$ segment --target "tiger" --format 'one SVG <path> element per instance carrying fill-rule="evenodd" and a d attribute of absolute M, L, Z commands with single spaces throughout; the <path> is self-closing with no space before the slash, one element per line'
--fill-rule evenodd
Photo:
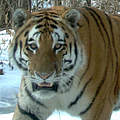
<path fill-rule="evenodd" d="M 14 37 L 9 47 L 8 53 L 11 62 L 22 72 L 20 89 L 19 90 L 17 103 L 13 117 L 13 120 L 46 120 L 55 110 L 67 112 L 73 116 L 76 116 L 83 120 L 110 120 L 111 114 L 114 109 L 119 109 L 120 104 L 120 97 L 119 93 L 120 89 L 120 23 L 120 16 L 108 14 L 103 11 L 93 7 L 89 7 L 73 8 L 62 6 L 54 6 L 54 7 L 42 9 L 36 12 L 30 12 L 20 8 L 16 9 L 13 15 L 13 26 L 15 33 Z"/>

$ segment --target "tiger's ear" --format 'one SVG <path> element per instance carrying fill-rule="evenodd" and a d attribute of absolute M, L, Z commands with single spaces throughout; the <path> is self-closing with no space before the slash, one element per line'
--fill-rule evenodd
<path fill-rule="evenodd" d="M 13 15 L 13 26 L 15 30 L 15 31 L 23 25 L 24 25 L 24 24 L 29 17 L 30 16 L 28 12 L 23 9 L 19 8 L 17 9 L 16 9 Z"/>
<path fill-rule="evenodd" d="M 72 9 L 70 10 L 66 13 L 64 18 L 66 19 L 71 26 L 71 27 L 76 28 L 77 26 L 77 24 L 80 19 L 80 12 L 79 11 L 75 9 Z"/>

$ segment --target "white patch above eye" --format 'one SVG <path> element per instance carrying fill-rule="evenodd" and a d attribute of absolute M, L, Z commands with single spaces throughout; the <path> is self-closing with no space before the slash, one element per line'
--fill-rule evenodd
<path fill-rule="evenodd" d="M 29 44 L 34 43 L 36 43 L 39 49 L 40 43 L 39 45 L 40 34 L 39 29 L 36 29 L 36 25 L 37 26 L 36 24 L 30 31 L 28 37 L 28 42 Z M 31 38 L 35 40 L 33 41 L 29 41 L 30 38 L 31 40 Z"/>
<path fill-rule="evenodd" d="M 30 31 L 29 34 L 29 38 L 32 38 L 34 34 L 34 33 L 38 32 L 39 29 L 36 29 L 36 25 L 37 26 L 36 24 Z"/>
<path fill-rule="evenodd" d="M 58 43 L 58 40 L 59 42 L 60 43 L 62 44 L 63 42 L 64 44 L 64 35 L 65 37 L 63 30 L 60 28 L 56 28 L 58 29 L 54 29 L 53 34 L 52 32 L 53 43 L 52 47 L 53 49 L 56 44 L 57 43 Z M 59 40 L 62 40 L 63 40 L 63 41 L 60 41 Z"/>

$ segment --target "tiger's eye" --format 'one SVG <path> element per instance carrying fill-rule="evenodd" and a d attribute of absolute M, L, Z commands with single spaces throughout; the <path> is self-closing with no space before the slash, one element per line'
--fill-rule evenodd
<path fill-rule="evenodd" d="M 56 44 L 55 47 L 57 49 L 59 49 L 61 46 L 61 44 Z"/>
<path fill-rule="evenodd" d="M 36 44 L 30 44 L 31 49 L 33 49 L 33 50 L 38 48 Z"/>

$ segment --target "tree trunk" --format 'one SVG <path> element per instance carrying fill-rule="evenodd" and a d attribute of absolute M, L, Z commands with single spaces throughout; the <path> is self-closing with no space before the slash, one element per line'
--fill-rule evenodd
<path fill-rule="evenodd" d="M 91 6 L 91 0 L 86 0 L 88 6 Z"/>
<path fill-rule="evenodd" d="M 59 6 L 63 4 L 62 3 L 61 0 L 55 0 L 55 6 Z"/>

